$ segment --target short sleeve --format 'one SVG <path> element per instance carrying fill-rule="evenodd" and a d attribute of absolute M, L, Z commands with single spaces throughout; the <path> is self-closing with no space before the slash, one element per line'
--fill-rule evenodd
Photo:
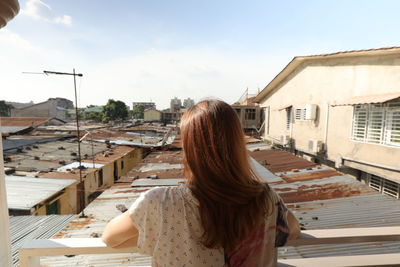
<path fill-rule="evenodd" d="M 139 198 L 132 204 L 128 211 L 129 214 L 134 224 L 137 228 L 139 233 L 138 242 L 138 252 L 145 254 L 152 255 L 158 239 L 160 231 L 160 227 L 159 218 L 160 211 L 159 190 L 156 188 L 141 194 Z"/>
<path fill-rule="evenodd" d="M 288 210 L 282 199 L 277 195 L 276 206 L 277 211 L 276 228 L 275 247 L 278 247 L 283 246 L 286 244 L 289 234 L 289 229 L 287 216 L 288 214 Z"/>

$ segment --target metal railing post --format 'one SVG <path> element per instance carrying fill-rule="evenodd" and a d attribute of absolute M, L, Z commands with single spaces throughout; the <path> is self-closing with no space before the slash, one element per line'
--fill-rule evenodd
<path fill-rule="evenodd" d="M 0 266 L 12 266 L 11 247 L 11 243 L 9 227 L 9 217 L 7 199 L 6 190 L 5 177 L 3 157 L 3 152 L 1 130 L 0 132 L 0 138 L 1 136 L 0 145 Z M 1 127 L 1 120 L 0 125 Z"/>
<path fill-rule="evenodd" d="M 40 267 L 40 256 L 35 256 L 27 255 L 24 251 L 20 251 L 19 256 L 19 267 Z"/>

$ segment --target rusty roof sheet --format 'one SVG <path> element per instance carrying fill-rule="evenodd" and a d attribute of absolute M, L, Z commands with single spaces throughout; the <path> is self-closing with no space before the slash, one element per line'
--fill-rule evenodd
<path fill-rule="evenodd" d="M 176 186 L 182 183 L 185 183 L 186 179 L 136 179 L 138 180 L 134 180 L 131 185 L 133 187 L 139 187 L 158 186 Z"/>
<path fill-rule="evenodd" d="M 142 163 L 163 163 L 178 164 L 182 163 L 183 159 L 183 152 L 181 151 L 153 151 L 145 157 L 142 161 Z"/>
<path fill-rule="evenodd" d="M 156 176 L 161 179 L 167 179 L 184 178 L 184 175 L 182 161 L 182 151 L 151 151 L 146 157 L 124 176 L 119 180 L 122 182 L 131 183 L 135 179 L 140 179 L 152 177 Z"/>
<path fill-rule="evenodd" d="M 122 213 L 125 208 L 129 208 L 131 205 L 141 193 L 152 187 L 142 187 L 139 189 L 131 188 L 130 185 L 117 185 L 105 190 L 99 197 L 94 200 L 86 207 L 84 211 L 87 218 L 80 218 L 78 215 L 72 220 L 57 234 L 52 238 L 81 238 L 100 237 L 107 223 L 113 218 Z M 106 255 L 96 254 L 94 255 L 77 255 L 73 257 L 57 256 L 59 257 L 41 257 L 41 263 L 44 266 L 151 266 L 151 257 L 139 254 L 112 254 Z"/>
<path fill-rule="evenodd" d="M 259 151 L 255 151 L 249 152 L 250 156 L 252 157 L 265 167 L 274 173 L 278 172 L 293 171 L 291 170 L 310 168 L 315 167 L 318 165 L 304 159 L 291 154 L 285 151 L 279 150 L 261 150 Z"/>
<path fill-rule="evenodd" d="M 343 106 L 350 105 L 371 104 L 379 104 L 384 103 L 400 98 L 400 92 L 394 92 L 390 93 L 382 94 L 369 95 L 361 96 L 357 96 L 341 101 L 336 102 L 338 103 L 332 104 L 332 106 Z"/>
<path fill-rule="evenodd" d="M 103 153 L 99 153 L 95 155 L 95 160 L 94 158 L 95 163 L 108 163 L 113 161 L 137 149 L 127 146 L 118 146 L 114 148 L 106 151 Z M 89 160 L 88 160 L 87 162 L 93 162 Z"/>
<path fill-rule="evenodd" d="M 350 177 L 328 168 L 315 167 L 307 169 L 302 169 L 291 172 L 280 173 L 281 177 L 275 175 L 252 159 L 253 165 L 264 180 L 269 182 L 274 189 L 286 200 L 303 227 L 310 229 L 398 225 L 400 222 L 400 207 L 397 200 L 370 189 L 365 185 Z M 58 237 L 88 237 L 101 234 L 106 223 L 112 218 L 119 214 L 122 207 L 128 208 L 134 200 L 138 197 L 140 192 L 144 192 L 152 187 L 131 188 L 130 184 L 118 184 L 105 191 L 96 199 L 86 207 L 85 212 L 89 217 L 85 219 L 78 217 L 59 233 Z M 346 244 L 331 246 L 310 246 L 293 248 L 289 247 L 279 249 L 279 258 L 286 258 L 352 254 L 363 254 L 381 253 L 385 251 L 399 251 L 400 247 L 399 242 L 393 243 L 388 242 L 383 244 Z M 107 255 L 110 261 L 102 262 L 105 258 L 101 255 L 92 255 L 88 257 L 83 254 L 72 258 L 59 257 L 42 259 L 43 264 L 53 265 L 62 263 L 70 266 L 82 263 L 103 266 L 111 262 L 115 265 L 122 266 L 129 261 L 133 266 L 142 264 L 142 259 L 129 255 Z M 158 162 L 163 153 L 169 156 L 171 151 L 159 151 L 149 154 L 148 160 Z M 290 153 L 282 151 L 289 157 Z"/>
<path fill-rule="evenodd" d="M 182 149 L 182 141 L 180 135 L 177 135 L 174 140 L 170 146 L 170 147 L 180 149 Z"/>
<path fill-rule="evenodd" d="M 41 125 L 47 122 L 53 118 L 47 117 L 0 117 L 0 122 L 1 126 L 16 126 L 35 127 Z"/>

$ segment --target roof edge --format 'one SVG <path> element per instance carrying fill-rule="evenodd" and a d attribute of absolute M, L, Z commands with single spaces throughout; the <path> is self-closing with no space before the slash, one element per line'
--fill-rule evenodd
<path fill-rule="evenodd" d="M 357 50 L 353 50 L 324 54 L 304 56 L 296 56 L 287 64 L 283 70 L 279 72 L 255 98 L 253 102 L 259 103 L 278 85 L 294 71 L 301 63 L 310 61 L 323 59 L 344 58 L 350 57 L 371 56 L 387 55 L 396 54 L 400 54 L 400 46 L 393 47 L 388 47 L 371 49 Z"/>

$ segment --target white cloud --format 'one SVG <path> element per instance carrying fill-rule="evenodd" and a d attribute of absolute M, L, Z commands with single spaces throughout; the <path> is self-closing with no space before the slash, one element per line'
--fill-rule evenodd
<path fill-rule="evenodd" d="M 4 29 L 0 29 L 0 45 L 6 47 L 12 47 L 21 51 L 32 51 L 37 50 L 39 49 L 28 41 L 28 40 L 24 39 L 19 35 L 18 34 L 11 31 L 3 28 Z"/>
<path fill-rule="evenodd" d="M 53 23 L 68 25 L 68 26 L 72 24 L 72 20 L 71 16 L 68 15 L 56 16 L 53 12 L 50 6 L 44 2 L 40 0 L 27 0 L 25 7 L 21 10 L 21 14 L 31 17 L 35 19 Z"/>
<path fill-rule="evenodd" d="M 70 25 L 72 24 L 72 20 L 71 16 L 65 15 L 64 15 L 60 17 L 56 17 L 54 20 L 54 22 L 59 24 Z"/>
<path fill-rule="evenodd" d="M 81 104 L 87 103 L 87 99 L 96 99 L 100 104 L 106 102 L 108 98 L 114 98 L 124 101 L 127 105 L 134 101 L 147 101 L 152 100 L 156 102 L 159 108 L 167 108 L 172 97 L 184 98 L 191 97 L 197 101 L 206 97 L 216 97 L 231 103 L 235 102 L 248 86 L 251 93 L 255 93 L 258 87 L 263 88 L 281 69 L 287 62 L 288 58 L 271 55 L 264 55 L 253 57 L 237 54 L 233 56 L 217 50 L 204 48 L 170 51 L 166 50 L 151 50 L 140 55 L 115 60 L 83 71 L 85 84 L 81 92 Z"/>

